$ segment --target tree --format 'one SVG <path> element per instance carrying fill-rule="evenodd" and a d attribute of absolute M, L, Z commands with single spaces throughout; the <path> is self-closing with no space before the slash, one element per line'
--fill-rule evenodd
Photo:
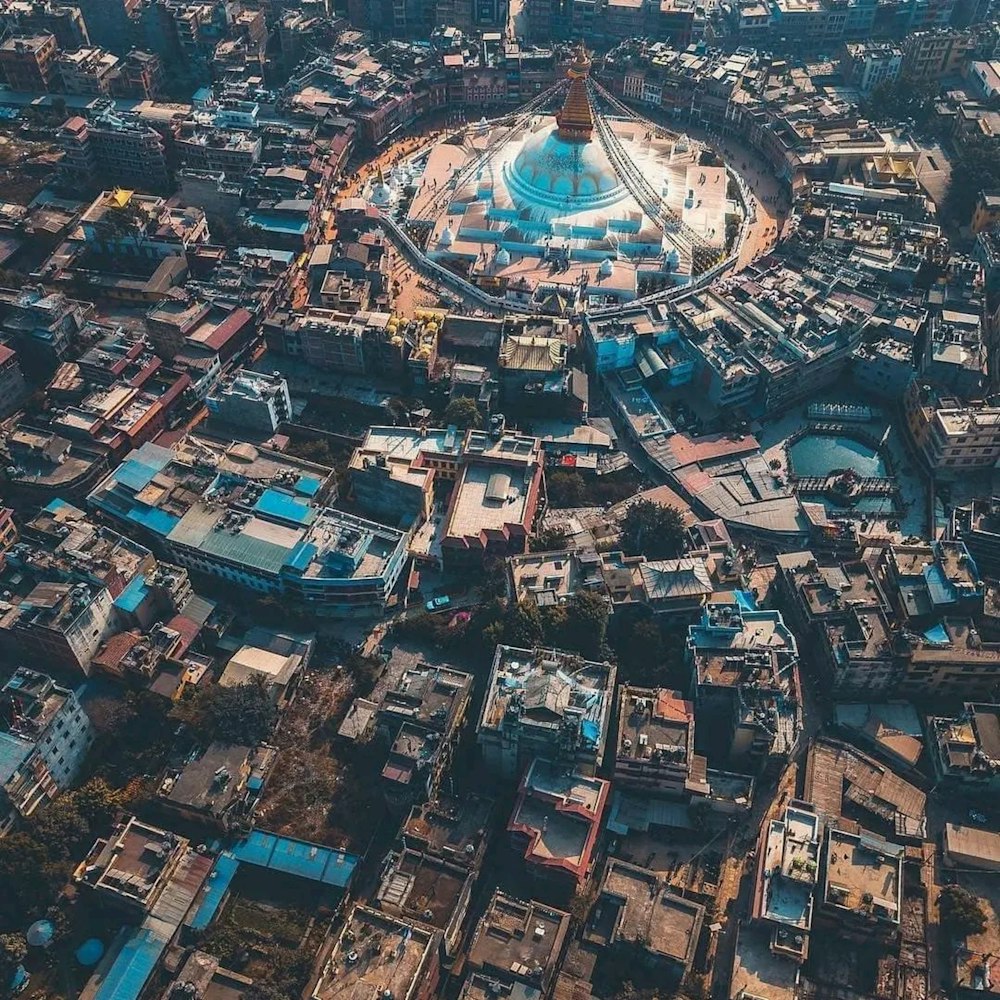
<path fill-rule="evenodd" d="M 589 660 L 603 660 L 608 654 L 605 642 L 609 613 L 608 604 L 602 595 L 594 591 L 585 590 L 573 594 L 565 604 L 566 619 L 561 640 L 557 645 L 564 649 L 576 651 Z"/>
<path fill-rule="evenodd" d="M 0 934 L 0 995 L 6 995 L 13 975 L 26 956 L 28 948 L 26 940 L 22 934 L 16 933 Z"/>
<path fill-rule="evenodd" d="M 253 745 L 262 741 L 270 735 L 277 720 L 277 712 L 268 687 L 262 678 L 254 677 L 243 684 L 225 687 L 220 685 L 199 689 L 181 699 L 171 711 L 171 718 L 184 724 L 202 741 L 217 741 L 240 745 Z"/>
<path fill-rule="evenodd" d="M 460 429 L 479 429 L 484 425 L 475 401 L 469 397 L 460 396 L 452 399 L 445 408 L 444 417 L 446 425 L 453 425 Z"/>
<path fill-rule="evenodd" d="M 105 210 L 102 217 L 95 224 L 96 231 L 105 245 L 130 242 L 137 251 L 146 238 L 146 231 L 149 220 L 147 213 L 133 198 L 122 205 L 113 205 Z"/>
<path fill-rule="evenodd" d="M 59 863 L 67 861 L 74 856 L 79 848 L 88 842 L 90 834 L 90 826 L 77 807 L 72 794 L 60 797 L 36 813 L 31 822 L 31 831 L 34 837 L 45 846 L 51 862 Z"/>
<path fill-rule="evenodd" d="M 643 555 L 650 559 L 663 559 L 676 558 L 684 552 L 686 536 L 682 514 L 676 508 L 659 504 L 649 500 L 639 499 L 629 506 L 621 524 L 621 547 L 628 555 Z"/>
<path fill-rule="evenodd" d="M 261 742 L 271 735 L 277 720 L 277 712 L 267 684 L 258 676 L 246 682 L 232 687 L 215 686 L 207 689 L 208 699 L 205 708 L 205 735 L 212 739 L 234 744 L 251 745 Z"/>
<path fill-rule="evenodd" d="M 287 448 L 288 453 L 307 461 L 330 467 L 334 466 L 334 458 L 328 442 L 321 438 L 313 440 L 292 441 Z"/>
<path fill-rule="evenodd" d="M 96 777 L 91 779 L 73 793 L 73 801 L 80 815 L 92 826 L 106 825 L 112 819 L 116 812 L 127 804 L 128 796 L 124 790 L 112 788 L 103 777 Z"/>
<path fill-rule="evenodd" d="M 536 602 L 529 600 L 524 600 L 509 606 L 504 617 L 502 639 L 504 644 L 523 649 L 531 649 L 543 644 L 545 639 L 541 615 Z"/>
<path fill-rule="evenodd" d="M 986 914 L 977 897 L 961 886 L 950 885 L 944 887 L 939 896 L 940 921 L 943 928 L 955 937 L 965 938 L 974 934 L 981 934 L 986 930 L 987 922 Z"/>
<path fill-rule="evenodd" d="M 617 656 L 621 679 L 635 685 L 650 687 L 660 686 L 663 682 L 663 664 L 665 657 L 665 650 L 660 628 L 652 617 L 646 617 L 618 629 L 613 645 Z"/>
<path fill-rule="evenodd" d="M 557 527 L 555 528 L 543 528 L 529 540 L 529 548 L 531 552 L 539 552 L 558 551 L 566 548 L 568 540 L 568 534 L 564 528 Z"/>
<path fill-rule="evenodd" d="M 578 472 L 561 470 L 553 473 L 547 477 L 546 484 L 549 501 L 553 507 L 578 507 L 583 505 L 585 501 L 585 484 L 582 477 Z"/>

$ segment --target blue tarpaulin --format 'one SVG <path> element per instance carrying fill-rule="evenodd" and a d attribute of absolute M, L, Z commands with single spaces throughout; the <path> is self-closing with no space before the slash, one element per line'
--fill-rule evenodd
<path fill-rule="evenodd" d="M 594 746 L 598 745 L 600 738 L 600 727 L 596 722 L 589 720 L 584 720 L 581 724 L 581 733 L 584 741 Z"/>
<path fill-rule="evenodd" d="M 948 632 L 943 624 L 939 623 L 926 630 L 923 634 L 927 641 L 935 644 L 946 645 L 950 643 L 950 637 Z"/>

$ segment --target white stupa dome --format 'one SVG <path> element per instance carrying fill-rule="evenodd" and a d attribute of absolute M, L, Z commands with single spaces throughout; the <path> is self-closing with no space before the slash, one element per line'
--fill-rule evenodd
<path fill-rule="evenodd" d="M 393 192 L 391 187 L 382 178 L 373 186 L 370 201 L 377 206 L 387 206 L 393 201 Z"/>
<path fill-rule="evenodd" d="M 614 264 L 610 258 L 605 258 L 600 265 L 598 271 L 599 278 L 608 278 L 612 276 L 614 272 Z"/>
<path fill-rule="evenodd" d="M 511 255 L 507 249 L 501 247 L 497 252 L 495 256 L 495 262 L 497 266 L 503 267 L 509 265 L 511 261 Z"/>
<path fill-rule="evenodd" d="M 454 241 L 454 234 L 449 224 L 442 232 L 438 241 L 438 245 L 442 247 L 450 247 Z"/>

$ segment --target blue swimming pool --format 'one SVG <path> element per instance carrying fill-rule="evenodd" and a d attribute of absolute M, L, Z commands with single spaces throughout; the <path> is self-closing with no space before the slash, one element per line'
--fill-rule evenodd
<path fill-rule="evenodd" d="M 868 445 L 844 436 L 827 436 L 808 434 L 791 445 L 788 450 L 791 467 L 794 474 L 800 477 L 825 476 L 834 470 L 850 468 L 863 477 L 883 477 L 887 475 L 885 464 L 876 450 Z"/>

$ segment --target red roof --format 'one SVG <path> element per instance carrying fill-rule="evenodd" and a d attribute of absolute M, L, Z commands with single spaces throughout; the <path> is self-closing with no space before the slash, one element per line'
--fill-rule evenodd
<path fill-rule="evenodd" d="M 215 329 L 203 342 L 207 347 L 217 351 L 224 347 L 231 338 L 243 331 L 247 324 L 252 322 L 253 318 L 252 314 L 244 307 L 238 307 L 231 312 L 223 322 L 218 325 Z"/>
<path fill-rule="evenodd" d="M 166 627 L 178 632 L 182 639 L 173 658 L 180 658 L 187 652 L 201 631 L 201 626 L 195 621 L 180 614 L 175 616 L 166 623 Z"/>
<path fill-rule="evenodd" d="M 14 357 L 16 352 L 6 345 L 0 343 L 0 365 L 6 363 L 10 358 Z"/>
<path fill-rule="evenodd" d="M 140 642 L 141 636 L 135 632 L 124 632 L 111 636 L 104 645 L 93 658 L 94 664 L 117 672 L 127 653 Z"/>

